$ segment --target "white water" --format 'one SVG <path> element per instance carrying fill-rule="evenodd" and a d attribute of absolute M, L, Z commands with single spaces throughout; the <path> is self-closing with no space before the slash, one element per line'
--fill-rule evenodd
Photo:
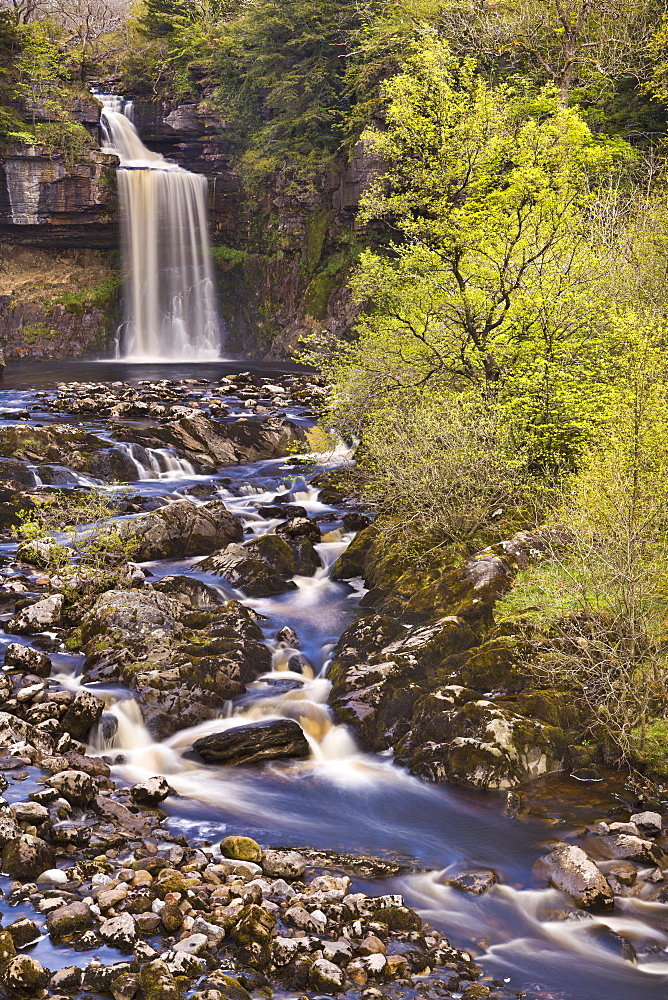
<path fill-rule="evenodd" d="M 105 148 L 119 155 L 120 165 L 117 172 L 125 278 L 125 316 L 119 337 L 118 354 L 129 360 L 141 361 L 170 360 L 209 361 L 219 358 L 221 329 L 217 313 L 207 225 L 207 182 L 205 177 L 182 169 L 144 146 L 130 118 L 133 112 L 132 102 L 125 103 L 118 97 L 97 95 L 104 106 L 102 121 Z"/>
<path fill-rule="evenodd" d="M 156 449 L 148 448 L 132 443 L 128 444 L 121 442 L 117 444 L 118 450 L 124 452 L 133 463 L 137 471 L 137 477 L 139 481 L 156 480 L 173 480 L 191 478 L 196 476 L 195 469 L 189 461 L 180 457 L 170 449 L 166 448 Z"/>

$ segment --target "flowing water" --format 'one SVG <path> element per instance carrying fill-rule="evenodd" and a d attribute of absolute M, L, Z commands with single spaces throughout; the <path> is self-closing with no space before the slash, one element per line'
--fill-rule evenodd
<path fill-rule="evenodd" d="M 207 179 L 185 170 L 144 146 L 132 122 L 132 104 L 114 96 L 97 94 L 104 107 L 102 118 L 104 148 L 119 155 L 120 163 L 117 175 L 125 289 L 125 318 L 118 337 L 118 355 L 134 360 L 155 360 L 184 359 L 188 361 L 214 360 L 220 353 L 221 324 L 218 319 L 207 225 Z"/>
<path fill-rule="evenodd" d="M 552 840 L 577 839 L 578 832 L 620 806 L 618 794 L 607 786 L 581 785 L 556 775 L 539 783 L 535 802 L 548 800 L 549 808 L 521 820 L 505 815 L 505 796 L 425 783 L 395 765 L 390 755 L 361 753 L 351 732 L 333 723 L 328 708 L 327 669 L 333 647 L 344 628 L 358 615 L 362 583 L 342 584 L 331 580 L 331 565 L 354 537 L 343 530 L 338 509 L 322 502 L 309 478 L 323 466 L 346 459 L 343 448 L 337 454 L 316 458 L 311 466 L 297 470 L 283 459 L 229 468 L 206 478 L 233 513 L 245 520 L 249 535 L 270 531 L 278 522 L 261 518 L 256 508 L 278 498 L 301 504 L 319 521 L 324 535 L 318 549 L 323 565 L 313 578 L 295 577 L 296 589 L 276 597 L 251 600 L 198 569 L 198 559 L 146 564 L 153 578 L 179 572 L 218 587 L 223 598 L 237 597 L 264 616 L 265 639 L 272 651 L 272 668 L 218 718 L 156 743 L 145 728 L 140 707 L 130 691 L 116 686 L 93 686 L 119 723 L 112 739 L 93 733 L 91 751 L 115 759 L 114 779 L 128 783 L 163 773 L 177 793 L 164 803 L 174 830 L 212 841 L 231 833 L 245 833 L 267 846 L 295 846 L 379 857 L 403 865 L 406 873 L 372 882 L 357 881 L 359 889 L 403 893 L 408 903 L 459 946 L 468 948 L 492 975 L 504 979 L 530 1000 L 664 1000 L 668 995 L 668 905 L 628 898 L 617 900 L 614 914 L 593 917 L 576 910 L 561 893 L 547 888 L 535 872 L 535 863 Z M 258 719 L 293 718 L 301 724 L 312 748 L 309 760 L 252 767 L 208 767 L 190 758 L 187 751 L 197 737 Z M 167 501 L 180 498 L 188 487 L 203 483 L 179 456 L 133 454 L 142 471 L 138 491 Z M 464 866 L 493 868 L 499 883 L 480 897 L 447 886 L 443 876 Z M 0 412 L 11 422 L 17 407 L 36 404 L 36 395 L 20 386 L 2 391 Z M 63 684 L 75 690 L 82 658 L 62 650 L 52 657 Z M 300 657 L 276 639 L 276 632 L 287 624 L 296 631 L 301 643 Z M 633 943 L 639 957 L 633 962 L 621 957 L 617 933 Z M 117 378 L 116 365 L 97 367 L 97 378 Z M 15 638 L 5 634 L 2 645 Z"/>

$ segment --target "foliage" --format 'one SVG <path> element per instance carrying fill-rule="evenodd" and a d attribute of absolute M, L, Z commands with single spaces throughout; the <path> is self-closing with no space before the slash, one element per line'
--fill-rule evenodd
<path fill-rule="evenodd" d="M 32 508 L 18 512 L 19 524 L 15 531 L 16 536 L 21 540 L 27 555 L 35 558 L 51 572 L 60 574 L 65 592 L 72 596 L 84 592 L 95 593 L 124 585 L 127 575 L 127 563 L 136 547 L 133 532 L 121 531 L 112 518 L 118 515 L 128 494 L 128 487 L 112 491 L 92 490 L 86 493 L 72 490 L 61 490 L 46 494 Z"/>

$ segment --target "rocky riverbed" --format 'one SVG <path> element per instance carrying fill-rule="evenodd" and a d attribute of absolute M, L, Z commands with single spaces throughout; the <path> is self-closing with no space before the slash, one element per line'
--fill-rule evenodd
<path fill-rule="evenodd" d="M 343 446 L 317 455 L 311 429 L 323 389 L 307 375 L 229 372 L 217 377 L 73 383 L 8 395 L 0 421 L 3 622 L 0 731 L 2 886 L 0 945 L 0 987 L 8 996 L 220 999 L 302 994 L 383 997 L 603 998 L 662 997 L 668 985 L 667 948 L 668 864 L 663 805 L 614 780 L 586 785 L 575 808 L 574 782 L 550 786 L 570 754 L 567 728 L 545 719 L 523 694 L 508 635 L 495 630 L 493 607 L 517 571 L 552 541 L 538 534 L 516 536 L 407 591 L 389 587 L 376 567 L 369 513 L 321 477 L 350 458 Z M 18 509 L 36 512 L 54 496 L 84 497 L 102 492 L 116 504 L 112 527 L 123 557 L 110 575 L 88 565 L 73 541 L 64 565 L 41 539 L 14 540 Z M 573 955 L 587 956 L 580 970 L 563 967 Z M 506 792 L 458 791 L 456 785 Z"/>

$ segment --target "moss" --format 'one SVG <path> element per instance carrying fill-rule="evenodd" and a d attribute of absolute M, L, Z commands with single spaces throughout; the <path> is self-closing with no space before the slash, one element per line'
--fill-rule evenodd
<path fill-rule="evenodd" d="M 305 262 L 308 272 L 314 274 L 320 262 L 327 232 L 333 221 L 334 217 L 332 211 L 328 209 L 323 209 L 309 218 L 306 231 Z"/>
<path fill-rule="evenodd" d="M 648 774 L 654 777 L 668 778 L 668 718 L 652 720 L 649 725 L 645 727 L 644 733 L 638 728 L 633 734 L 638 743 L 637 756 L 644 766 Z"/>
<path fill-rule="evenodd" d="M 229 270 L 244 264 L 250 257 L 248 251 L 236 249 L 228 246 L 216 246 L 211 248 L 211 256 L 219 267 L 223 270 Z"/>
<path fill-rule="evenodd" d="M 33 344 L 41 340 L 47 340 L 51 339 L 56 335 L 55 331 L 43 325 L 37 324 L 25 325 L 21 329 L 22 340 L 27 344 Z"/>

